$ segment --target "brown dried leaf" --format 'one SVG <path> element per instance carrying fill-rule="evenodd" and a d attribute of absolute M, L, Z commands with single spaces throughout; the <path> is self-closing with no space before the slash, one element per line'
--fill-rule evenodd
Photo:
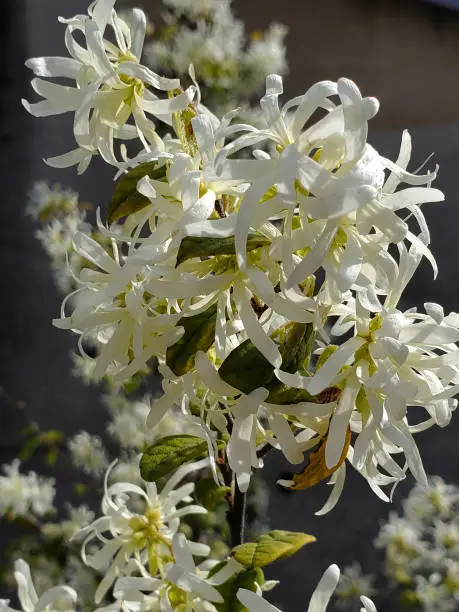
<path fill-rule="evenodd" d="M 325 449 L 328 436 L 328 432 L 321 440 L 317 449 L 311 454 L 309 463 L 303 472 L 294 475 L 293 480 L 295 484 L 290 487 L 291 490 L 301 490 L 312 487 L 330 476 L 339 468 L 346 458 L 351 439 L 351 431 L 348 426 L 345 442 L 342 454 L 337 464 L 331 468 L 327 467 L 325 459 Z"/>

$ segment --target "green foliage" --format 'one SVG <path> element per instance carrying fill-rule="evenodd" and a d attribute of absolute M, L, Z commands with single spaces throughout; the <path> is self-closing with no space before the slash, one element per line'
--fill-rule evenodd
<path fill-rule="evenodd" d="M 213 510 L 216 506 L 218 504 L 224 501 L 231 490 L 231 488 L 226 486 L 216 486 L 214 479 L 209 477 L 201 479 L 196 482 L 194 494 L 198 502 L 202 504 L 207 510 Z"/>
<path fill-rule="evenodd" d="M 231 352 L 223 362 L 219 370 L 220 377 L 229 384 L 245 393 L 249 393 L 260 386 L 267 388 L 270 392 L 269 402 L 274 398 L 273 403 L 286 403 L 280 399 L 295 396 L 300 398 L 295 401 L 304 401 L 304 395 L 281 385 L 275 376 L 273 367 L 249 339 Z M 272 339 L 278 344 L 282 359 L 282 370 L 289 372 L 294 372 L 306 366 L 312 349 L 313 337 L 313 324 L 289 323 L 278 330 L 272 335 Z M 307 401 L 311 401 L 311 396 L 307 394 Z"/>
<path fill-rule="evenodd" d="M 140 463 L 140 469 L 142 478 L 146 481 L 156 481 L 174 471 L 184 464 L 188 462 L 200 459 L 207 455 L 207 442 L 201 438 L 190 435 L 175 435 L 162 438 L 146 450 L 143 454 Z M 221 440 L 218 444 L 219 448 L 223 448 L 224 444 Z"/>
<path fill-rule="evenodd" d="M 288 558 L 294 554 L 305 545 L 316 541 L 315 537 L 305 533 L 280 530 L 274 530 L 260 536 L 256 542 L 250 542 L 236 546 L 233 550 L 233 557 L 240 563 L 246 567 L 251 568 L 259 568 L 270 564 L 278 560 Z"/>
<path fill-rule="evenodd" d="M 270 403 L 279 405 L 292 404 L 303 402 L 315 402 L 316 398 L 309 393 L 304 389 L 293 388 L 279 382 L 278 384 L 271 384 L 268 386 L 269 394 L 267 400 Z"/>
<path fill-rule="evenodd" d="M 229 354 L 223 362 L 219 369 L 219 376 L 226 382 L 232 386 L 247 394 L 257 388 L 262 386 L 266 387 L 270 381 L 274 378 L 273 367 L 270 363 L 253 344 L 248 338 Z"/>
<path fill-rule="evenodd" d="M 152 179 L 159 180 L 163 179 L 166 174 L 166 166 L 157 167 L 158 163 L 154 161 L 140 164 L 121 177 L 116 186 L 108 211 L 108 222 L 110 225 L 114 222 L 141 210 L 150 204 L 150 200 L 137 191 L 137 184 L 143 177 L 147 176 Z"/>
<path fill-rule="evenodd" d="M 234 236 L 222 238 L 212 238 L 204 237 L 188 236 L 182 239 L 177 256 L 177 266 L 189 259 L 199 257 L 203 257 L 223 255 L 235 255 L 235 240 Z M 248 252 L 264 246 L 269 245 L 271 241 L 265 237 L 260 235 L 250 234 L 247 240 L 247 250 Z"/>
<path fill-rule="evenodd" d="M 259 568 L 251 568 L 234 574 L 231 578 L 221 585 L 216 587 L 224 599 L 224 603 L 214 604 L 218 612 L 244 612 L 247 610 L 237 598 L 237 591 L 241 588 L 256 592 L 256 584 L 262 585 L 264 582 L 264 576 L 263 571 Z M 221 563 L 214 569 L 214 573 L 223 567 L 225 563 Z"/>
<path fill-rule="evenodd" d="M 176 325 L 184 327 L 185 332 L 178 342 L 168 348 L 166 354 L 166 363 L 176 375 L 181 376 L 193 368 L 197 351 L 206 351 L 212 346 L 215 336 L 217 305 L 213 304 L 206 311 L 190 317 L 182 317 Z"/>
<path fill-rule="evenodd" d="M 40 436 L 35 436 L 26 441 L 19 454 L 19 459 L 24 462 L 31 458 L 34 454 L 36 450 L 40 447 Z"/>
<path fill-rule="evenodd" d="M 26 461 L 32 457 L 39 448 L 46 449 L 46 462 L 50 465 L 54 465 L 58 456 L 59 446 L 62 442 L 64 438 L 64 434 L 60 431 L 56 430 L 49 430 L 41 433 L 36 425 L 31 425 L 25 429 L 23 433 L 27 438 L 19 454 L 20 461 Z"/>

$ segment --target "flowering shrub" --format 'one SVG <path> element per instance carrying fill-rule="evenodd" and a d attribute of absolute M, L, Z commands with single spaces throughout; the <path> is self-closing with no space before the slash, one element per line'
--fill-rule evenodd
<path fill-rule="evenodd" d="M 137 8 L 127 20 L 116 13 L 113 0 L 95 0 L 86 14 L 63 20 L 69 58 L 32 58 L 26 63 L 36 75 L 31 84 L 42 100 L 24 105 L 35 117 L 73 112 L 75 149 L 47 160 L 54 167 L 76 166 L 81 174 L 98 155 L 114 169 L 117 181 L 107 214 L 97 210 L 97 230 L 88 226 L 74 194 L 38 186 L 32 214 L 45 219 L 52 207 L 53 260 L 69 264 L 59 284 L 68 291 L 54 325 L 78 336 L 77 368 L 87 380 L 103 380 L 113 392 L 106 400 L 113 419 L 108 430 L 123 449 L 120 462 L 111 465 L 101 440 L 83 431 L 66 443 L 74 463 L 95 478 L 106 472 L 100 517 L 70 507 L 68 525 L 43 525 L 32 515 L 48 511 L 53 502 L 26 498 L 21 479 L 16 462 L 10 469 L 19 483 L 5 511 L 25 514 L 68 574 L 82 576 L 76 586 L 42 588 L 38 598 L 26 562 L 17 560 L 15 575 L 23 611 L 64 609 L 217 611 L 222 610 L 276 610 L 262 596 L 276 584 L 264 579 L 263 568 L 314 541 L 311 535 L 275 529 L 246 542 L 247 491 L 267 452 L 280 451 L 292 465 L 292 478 L 279 484 L 296 492 L 329 478 L 331 495 L 317 514 L 329 512 L 338 503 L 349 467 L 358 471 L 380 498 L 388 502 L 395 486 L 410 472 L 422 486 L 428 483 L 414 435 L 434 425 L 447 426 L 457 402 L 459 317 L 427 302 L 422 312 L 397 308 L 402 293 L 423 257 L 437 270 L 421 205 L 443 201 L 443 193 L 432 186 L 438 168 L 423 173 L 407 171 L 412 143 L 405 131 L 397 161 L 384 158 L 367 142 L 368 124 L 378 111 L 378 100 L 366 96 L 347 78 L 316 83 L 303 94 L 281 105 L 282 78 L 269 73 L 257 121 L 239 123 L 235 109 L 218 117 L 202 103 L 198 72 L 189 66 L 190 84 L 183 88 L 179 79 L 141 64 L 147 20 Z M 339 569 L 332 565 L 324 574 L 308 605 L 311 612 L 325 611 L 339 579 Z M 162 396 L 126 399 L 124 395 L 140 388 L 154 371 L 161 377 Z M 64 442 L 57 432 L 34 432 L 30 445 L 47 444 L 51 463 Z M 206 539 L 200 517 L 218 513 L 223 504 L 227 515 Z M 207 27 L 198 5 L 196 36 Z M 362 610 L 375 610 L 373 602 L 363 595 Z M 224 60 L 208 51 L 209 60 L 220 66 Z M 173 50 L 170 70 L 183 58 Z M 235 79 L 243 66 L 235 52 Z M 186 3 L 170 2 L 179 15 Z M 206 87 L 216 85 L 202 72 Z"/>

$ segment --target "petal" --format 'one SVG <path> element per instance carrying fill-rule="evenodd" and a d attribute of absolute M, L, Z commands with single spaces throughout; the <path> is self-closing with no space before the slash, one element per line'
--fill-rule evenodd
<path fill-rule="evenodd" d="M 161 99 L 150 101 L 145 100 L 145 98 L 142 99 L 141 105 L 144 111 L 154 115 L 165 115 L 185 109 L 193 100 L 196 90 L 194 86 L 190 86 L 182 93 L 169 99 Z"/>
<path fill-rule="evenodd" d="M 147 28 L 147 21 L 145 13 L 140 9 L 134 8 L 132 12 L 131 23 L 131 37 L 132 35 L 131 51 L 140 62 Z"/>
<path fill-rule="evenodd" d="M 304 457 L 300 446 L 296 441 L 295 437 L 289 424 L 285 417 L 279 414 L 269 414 L 268 416 L 270 424 L 277 441 L 279 444 L 284 455 L 290 463 L 295 464 L 302 463 Z"/>
<path fill-rule="evenodd" d="M 82 66 L 80 62 L 72 58 L 56 57 L 39 57 L 28 59 L 25 63 L 26 66 L 33 71 L 36 76 L 45 77 L 62 77 L 76 79 Z"/>
<path fill-rule="evenodd" d="M 180 565 L 180 567 L 190 572 L 195 572 L 195 564 L 191 553 L 188 548 L 187 543 L 186 537 L 182 534 L 175 534 L 173 538 L 172 545 L 172 549 L 176 563 Z"/>
<path fill-rule="evenodd" d="M 234 283 L 234 300 L 236 304 L 239 315 L 244 325 L 245 330 L 253 343 L 256 347 L 263 355 L 275 368 L 279 368 L 283 362 L 277 345 L 267 334 L 260 323 L 252 307 L 250 299 L 251 295 L 249 291 L 241 282 Z"/>
<path fill-rule="evenodd" d="M 367 597 L 362 595 L 360 598 L 363 608 L 361 608 L 361 612 L 377 612 L 376 606 L 375 605 L 372 600 Z"/>
<path fill-rule="evenodd" d="M 322 516 L 328 513 L 335 507 L 339 500 L 341 495 L 344 488 L 345 479 L 346 475 L 346 464 L 347 463 L 343 462 L 339 469 L 332 475 L 332 477 L 328 483 L 333 487 L 329 497 L 323 507 L 319 510 L 315 512 L 315 516 Z"/>
<path fill-rule="evenodd" d="M 311 394 L 315 395 L 323 390 L 330 385 L 341 369 L 353 357 L 355 352 L 365 343 L 364 339 L 357 336 L 355 336 L 344 343 L 330 356 L 322 366 L 314 375 L 311 379 L 311 383 L 308 385 L 308 389 Z"/>
<path fill-rule="evenodd" d="M 408 130 L 404 130 L 402 135 L 402 139 L 401 144 L 399 155 L 395 163 L 398 168 L 406 169 L 410 159 L 411 155 L 411 137 Z M 393 172 L 389 177 L 384 185 L 383 190 L 384 193 L 394 193 L 400 182 L 400 179 Z"/>
<path fill-rule="evenodd" d="M 85 32 L 87 47 L 91 60 L 92 67 L 94 68 L 99 76 L 105 80 L 115 76 L 115 72 L 106 54 L 104 46 L 102 34 L 97 25 L 94 21 L 88 20 L 85 25 Z"/>
<path fill-rule="evenodd" d="M 43 594 L 40 598 L 36 604 L 34 608 L 34 612 L 43 612 L 49 610 L 49 606 L 57 600 L 63 598 L 76 604 L 77 600 L 77 594 L 74 589 L 67 586 L 57 586 L 50 589 Z"/>
<path fill-rule="evenodd" d="M 234 274 L 225 274 L 220 276 L 211 276 L 200 279 L 190 279 L 174 281 L 175 280 L 164 280 L 154 279 L 149 281 L 147 285 L 147 289 L 157 296 L 161 296 L 171 298 L 193 298 L 203 295 L 207 295 L 216 291 L 226 289 L 234 278 Z"/>
<path fill-rule="evenodd" d="M 323 81 L 312 85 L 306 93 L 302 97 L 301 101 L 293 115 L 290 128 L 294 137 L 296 137 L 301 131 L 308 120 L 316 109 L 323 106 L 324 101 L 327 102 L 326 98 L 337 94 L 337 84 L 331 81 Z"/>
<path fill-rule="evenodd" d="M 322 264 L 329 250 L 332 243 L 339 223 L 334 221 L 329 221 L 324 231 L 320 236 L 312 248 L 297 266 L 287 280 L 286 283 L 288 289 L 303 282 L 306 277 L 314 273 Z"/>
<path fill-rule="evenodd" d="M 333 564 L 324 573 L 312 595 L 307 612 L 325 612 L 325 611 L 338 583 L 340 575 L 340 571 L 337 565 Z"/>
<path fill-rule="evenodd" d="M 77 232 L 73 238 L 73 245 L 76 252 L 84 258 L 88 260 L 101 269 L 107 272 L 112 273 L 120 272 L 122 270 L 99 243 L 89 236 L 81 232 Z"/>
<path fill-rule="evenodd" d="M 118 69 L 119 73 L 141 79 L 144 82 L 150 85 L 156 89 L 167 91 L 180 88 L 180 79 L 171 79 L 164 77 L 158 75 L 146 67 L 135 63 L 127 61 L 120 64 Z"/>
<path fill-rule="evenodd" d="M 331 419 L 329 429 L 325 452 L 325 458 L 327 467 L 331 469 L 338 464 L 343 451 L 347 431 L 351 415 L 355 407 L 355 402 L 360 386 L 357 381 L 350 378 L 347 382 L 346 386 L 338 403 L 338 406 Z"/>
<path fill-rule="evenodd" d="M 45 159 L 47 165 L 51 167 L 60 169 L 67 168 L 72 166 L 81 164 L 87 161 L 88 163 L 92 156 L 88 151 L 80 148 L 78 148 L 69 152 L 55 157 Z"/>
<path fill-rule="evenodd" d="M 14 575 L 17 583 L 18 593 L 18 597 L 22 607 L 25 610 L 34 610 L 38 599 L 32 580 L 29 566 L 23 559 L 18 559 L 14 565 Z"/>
<path fill-rule="evenodd" d="M 280 612 L 280 610 L 265 600 L 259 595 L 247 589 L 239 588 L 237 592 L 237 597 L 242 604 L 251 612 Z"/>
<path fill-rule="evenodd" d="M 92 27 L 96 26 L 102 36 L 104 34 L 106 27 L 109 22 L 111 18 L 112 11 L 114 7 L 116 0 L 97 0 L 93 9 L 92 13 L 92 17 L 95 23 Z"/>

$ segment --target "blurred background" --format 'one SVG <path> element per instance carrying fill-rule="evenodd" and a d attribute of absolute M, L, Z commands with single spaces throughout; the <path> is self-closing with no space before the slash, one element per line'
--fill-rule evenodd
<path fill-rule="evenodd" d="M 414 157 L 411 168 L 415 168 L 433 152 L 441 168 L 437 186 L 446 193 L 447 201 L 431 210 L 424 208 L 432 233 L 432 249 L 441 270 L 435 282 L 428 267 L 423 265 L 407 291 L 405 306 L 419 306 L 426 301 L 440 302 L 446 311 L 459 310 L 459 191 L 456 184 L 459 162 L 459 9 L 459 2 L 446 0 L 428 3 L 420 0 L 250 0 L 233 0 L 236 15 L 244 21 L 249 32 L 266 29 L 273 20 L 283 23 L 289 28 L 286 40 L 289 72 L 285 80 L 285 99 L 303 92 L 314 81 L 348 76 L 357 82 L 364 95 L 376 96 L 381 102 L 380 114 L 371 122 L 369 142 L 387 156 L 397 155 L 402 129 L 408 128 L 413 135 Z M 105 207 L 111 192 L 112 169 L 96 161 L 81 178 L 73 170 L 59 171 L 46 167 L 41 158 L 71 149 L 71 128 L 67 116 L 35 121 L 22 110 L 20 97 L 30 97 L 29 74 L 22 64 L 28 56 L 63 54 L 63 26 L 57 23 L 57 16 L 86 12 L 87 0 L 3 0 L 0 27 L 4 48 L 0 94 L 0 135 L 2 202 L 0 209 L 0 260 L 3 282 L 0 327 L 0 398 L 1 404 L 0 463 L 9 462 L 20 450 L 20 432 L 32 419 L 45 428 L 58 428 L 72 434 L 83 427 L 93 433 L 101 432 L 105 415 L 95 388 L 85 387 L 72 376 L 69 354 L 75 339 L 51 327 L 51 318 L 58 315 L 61 299 L 54 284 L 46 255 L 34 237 L 34 223 L 23 215 L 27 192 L 34 181 L 43 179 L 76 189 L 83 199 Z M 357 560 L 368 573 L 376 570 L 382 561 L 371 545 L 382 519 L 386 518 L 391 508 L 376 498 L 364 481 L 351 471 L 340 504 L 326 517 L 313 516 L 329 495 L 325 483 L 307 491 L 289 495 L 275 488 L 275 481 L 290 470 L 277 457 L 268 457 L 266 477 L 270 490 L 269 514 L 272 527 L 312 532 L 319 541 L 273 569 L 281 583 L 272 598 L 288 612 L 302 611 L 321 573 L 332 561 L 342 566 Z M 417 436 L 427 472 L 459 485 L 459 418 L 457 414 L 449 427 Z M 143 6 L 154 22 L 160 12 L 157 0 L 126 0 L 125 6 Z M 68 479 L 71 466 L 61 459 L 56 467 L 64 484 Z M 380 606 L 380 612 L 396 609 L 389 593 Z M 411 483 L 396 490 L 395 508 Z M 1 544 L 5 544 L 10 534 L 4 530 L 0 534 Z M 37 469 L 49 470 L 38 463 Z"/>

